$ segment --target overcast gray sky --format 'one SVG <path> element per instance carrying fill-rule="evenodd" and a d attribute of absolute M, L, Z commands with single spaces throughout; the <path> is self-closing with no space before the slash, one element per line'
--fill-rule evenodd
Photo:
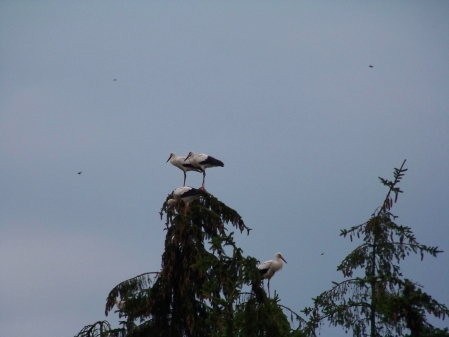
<path fill-rule="evenodd" d="M 265 261 L 279 250 L 289 263 L 272 279 L 271 288 L 280 294 L 281 303 L 297 311 L 313 304 L 311 299 L 342 278 L 336 267 L 358 243 L 339 237 L 340 230 L 364 222 L 382 201 L 387 191 L 376 177 L 392 178 L 392 171 L 406 159 L 407 173 L 400 186 L 405 192 L 393 210 L 400 224 L 411 227 L 420 243 L 440 247 L 445 252 L 437 258 L 409 258 L 403 265 L 403 275 L 425 286 L 424 290 L 448 306 L 449 300 L 449 3 L 445 1 L 326 1 L 118 2 L 1 1 L 0 6 L 0 152 L 1 167 L 0 222 L 0 335 L 5 336 L 73 336 L 85 325 L 104 319 L 105 297 L 117 283 L 144 272 L 159 270 L 165 235 L 158 212 L 167 195 L 183 183 L 183 173 L 166 161 L 171 151 L 184 156 L 191 150 L 209 154 L 225 162 L 224 168 L 208 169 L 206 189 L 240 214 L 252 230 L 250 237 L 236 232 L 236 240 L 246 254 Z M 187 176 L 187 185 L 200 187 L 201 175 L 193 172 Z M 106 318 L 117 327 L 116 313 Z M 337 327 L 328 335 L 345 334 Z M 441 327 L 449 326 L 447 321 L 434 321 Z"/>

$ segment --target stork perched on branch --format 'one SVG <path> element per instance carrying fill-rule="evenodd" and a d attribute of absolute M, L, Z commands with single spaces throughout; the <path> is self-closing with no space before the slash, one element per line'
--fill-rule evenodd
<path fill-rule="evenodd" d="M 116 306 L 118 310 L 123 310 L 125 306 L 125 300 L 122 300 L 116 299 Z"/>
<path fill-rule="evenodd" d="M 184 217 L 185 215 L 186 217 L 189 204 L 192 201 L 199 198 L 202 195 L 208 194 L 207 190 L 201 189 L 196 189 L 192 187 L 187 186 L 183 186 L 178 188 L 174 190 L 173 195 L 173 199 L 169 199 L 166 203 L 170 206 L 174 206 L 182 200 L 185 204 Z"/>
<path fill-rule="evenodd" d="M 269 260 L 264 262 L 258 266 L 259 271 L 262 279 L 268 279 L 268 288 L 269 298 L 270 296 L 270 290 L 269 286 L 270 284 L 270 280 L 274 275 L 276 272 L 282 269 L 283 265 L 282 261 L 287 262 L 283 257 L 281 253 L 277 252 L 275 255 L 276 260 Z"/>

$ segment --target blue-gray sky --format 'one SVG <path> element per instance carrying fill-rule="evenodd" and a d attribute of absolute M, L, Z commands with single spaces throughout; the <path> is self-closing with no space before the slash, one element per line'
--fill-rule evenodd
<path fill-rule="evenodd" d="M 340 230 L 366 221 L 387 193 L 376 177 L 392 178 L 392 171 L 406 159 L 408 171 L 400 186 L 405 192 L 392 212 L 400 216 L 397 223 L 411 227 L 420 243 L 441 247 L 445 252 L 437 258 L 409 258 L 403 265 L 403 275 L 425 286 L 424 290 L 441 302 L 449 304 L 449 22 L 449 3 L 444 1 L 397 1 L 393 2 L 325 1 L 278 2 L 259 1 L 193 2 L 105 2 L 6 1 L 0 3 L 0 157 L 1 162 L 0 227 L 0 330 L 2 336 L 73 336 L 85 325 L 104 318 L 105 296 L 118 283 L 143 272 L 159 270 L 165 235 L 158 213 L 166 195 L 183 184 L 182 172 L 166 162 L 171 151 L 184 156 L 191 150 L 212 155 L 226 163 L 224 168 L 208 169 L 206 189 L 241 214 L 252 231 L 250 236 L 235 234 L 244 253 L 265 261 L 280 250 L 289 263 L 272 279 L 271 288 L 279 293 L 282 304 L 298 311 L 312 304 L 311 298 L 330 287 L 332 281 L 343 280 L 335 268 L 358 243 L 339 237 Z M 201 186 L 201 175 L 191 172 L 186 179 L 189 186 Z M 116 314 L 106 318 L 117 327 Z M 433 321 L 440 327 L 449 326 L 447 321 Z M 333 334 L 345 332 L 336 327 Z"/>

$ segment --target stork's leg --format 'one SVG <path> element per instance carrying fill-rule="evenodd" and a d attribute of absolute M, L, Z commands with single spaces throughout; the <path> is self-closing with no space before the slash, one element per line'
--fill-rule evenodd
<path fill-rule="evenodd" d="M 189 204 L 187 203 L 185 203 L 185 207 L 184 216 L 188 215 L 187 214 L 187 212 Z"/>
<path fill-rule="evenodd" d="M 207 171 L 203 170 L 203 177 L 202 188 L 204 189 L 205 180 L 206 172 Z"/>
<path fill-rule="evenodd" d="M 186 173 L 184 170 L 184 182 L 183 187 L 185 187 L 186 181 Z"/>
<path fill-rule="evenodd" d="M 269 288 L 270 284 L 270 279 L 268 279 L 268 291 L 269 297 L 271 297 L 270 294 L 270 286 Z"/>

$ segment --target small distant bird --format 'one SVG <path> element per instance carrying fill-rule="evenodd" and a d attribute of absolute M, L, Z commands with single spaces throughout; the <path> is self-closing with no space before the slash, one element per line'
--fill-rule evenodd
<path fill-rule="evenodd" d="M 269 298 L 270 296 L 270 290 L 269 286 L 270 284 L 270 280 L 274 275 L 276 272 L 282 269 L 283 265 L 282 261 L 287 262 L 283 257 L 281 253 L 277 252 L 275 255 L 276 260 L 269 260 L 264 262 L 258 266 L 259 271 L 262 278 L 263 279 L 268 279 L 268 288 Z"/>
<path fill-rule="evenodd" d="M 77 175 L 79 175 L 83 172 L 81 171 L 77 173 L 79 174 Z"/>
<path fill-rule="evenodd" d="M 169 199 L 167 202 L 168 205 L 172 207 L 174 206 L 182 200 L 185 204 L 184 217 L 185 215 L 186 217 L 189 204 L 192 201 L 199 198 L 202 195 L 209 194 L 203 189 L 196 189 L 188 186 L 184 186 L 178 188 L 173 191 L 173 199 Z"/>
<path fill-rule="evenodd" d="M 373 68 L 373 65 L 369 65 L 370 68 Z"/>
<path fill-rule="evenodd" d="M 321 253 L 321 255 L 324 255 L 324 253 Z"/>
<path fill-rule="evenodd" d="M 124 309 L 125 305 L 125 301 L 124 300 L 120 300 L 116 299 L 116 305 L 118 310 L 120 310 Z"/>
<path fill-rule="evenodd" d="M 186 162 L 189 158 L 190 160 L 190 164 L 191 164 L 196 168 L 201 169 L 201 170 L 203 174 L 203 180 L 201 188 L 204 189 L 205 180 L 206 172 L 206 168 L 217 167 L 223 167 L 224 163 L 221 161 L 211 156 L 204 154 L 196 154 L 192 151 L 191 150 L 186 158 Z"/>
<path fill-rule="evenodd" d="M 176 166 L 184 172 L 184 181 L 183 186 L 185 186 L 186 182 L 186 173 L 187 171 L 191 171 L 202 172 L 202 168 L 195 168 L 190 162 L 190 160 L 186 160 L 186 157 L 180 156 L 176 156 L 176 154 L 171 152 L 170 156 L 166 162 L 170 161 L 172 165 Z"/>
<path fill-rule="evenodd" d="M 113 81 L 117 81 L 117 79 L 113 79 Z"/>

